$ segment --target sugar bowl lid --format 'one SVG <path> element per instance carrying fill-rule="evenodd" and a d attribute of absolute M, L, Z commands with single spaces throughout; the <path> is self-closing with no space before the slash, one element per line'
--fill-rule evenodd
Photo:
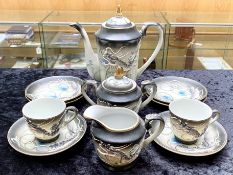
<path fill-rule="evenodd" d="M 118 67 L 115 73 L 115 75 L 110 77 L 102 82 L 102 87 L 103 87 L 105 91 L 112 93 L 119 94 L 123 94 L 132 92 L 137 87 L 136 82 L 129 78 L 125 76 L 124 75 L 124 71 L 122 67 Z"/>
<path fill-rule="evenodd" d="M 118 67 L 116 71 L 114 76 L 110 77 L 102 82 L 101 86 L 98 87 L 96 93 L 97 97 L 103 101 L 108 102 L 114 104 L 124 104 L 136 101 L 137 100 L 142 96 L 141 88 L 138 86 L 137 85 L 135 81 L 131 79 L 124 76 L 124 72 L 122 68 L 120 67 Z"/>

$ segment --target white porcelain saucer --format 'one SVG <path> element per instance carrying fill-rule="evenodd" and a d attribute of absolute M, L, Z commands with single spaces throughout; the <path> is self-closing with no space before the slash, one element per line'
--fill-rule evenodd
<path fill-rule="evenodd" d="M 53 141 L 55 142 L 43 143 L 41 142 L 36 139 L 33 134 L 30 130 L 25 120 L 23 117 L 17 120 L 11 127 L 8 132 L 7 138 L 10 145 L 17 151 L 23 154 L 34 156 L 44 156 L 53 155 L 64 151 L 68 149 L 77 143 L 84 136 L 87 127 L 85 119 L 82 116 L 78 115 L 75 119 L 65 126 L 64 127 L 60 129 L 60 134 L 57 140 Z"/>
<path fill-rule="evenodd" d="M 40 79 L 34 82 L 27 86 L 25 90 L 25 97 L 29 100 L 31 100 L 41 98 L 51 98 L 60 99 L 66 102 L 66 103 L 70 103 L 77 100 L 81 97 L 82 97 L 81 89 L 82 83 L 83 85 L 83 80 L 77 77 L 69 76 L 51 76 L 53 77 L 48 77 Z"/>
<path fill-rule="evenodd" d="M 171 76 L 167 76 L 163 77 L 155 78 L 154 81 L 156 83 L 157 87 L 157 91 L 155 96 L 153 100 L 154 102 L 162 104 L 167 106 L 171 102 L 182 98 L 195 99 L 202 101 L 207 98 L 208 92 L 205 86 L 204 86 L 200 83 L 191 79 L 181 77 Z M 151 94 L 152 92 L 152 87 L 147 87 L 146 90 L 147 90 L 147 94 Z"/>
<path fill-rule="evenodd" d="M 152 101 L 156 103 L 161 105 L 166 106 L 168 107 L 170 103 L 166 103 L 153 99 Z M 205 102 L 207 100 L 207 96 L 205 99 L 204 99 L 200 101 Z"/>
<path fill-rule="evenodd" d="M 199 139 L 195 144 L 188 145 L 180 142 L 176 139 L 172 131 L 170 121 L 170 113 L 171 112 L 167 111 L 159 114 L 149 114 L 152 115 L 159 115 L 164 119 L 165 123 L 165 127 L 161 134 L 154 140 L 157 144 L 166 149 L 174 153 L 180 154 L 181 155 L 198 157 L 201 156 L 206 156 L 214 154 L 220 151 L 224 148 L 227 143 L 227 134 L 223 126 L 218 122 L 217 121 L 210 125 L 206 131 Z M 152 122 L 152 126 L 151 130 L 155 130 L 158 126 L 157 122 Z"/>

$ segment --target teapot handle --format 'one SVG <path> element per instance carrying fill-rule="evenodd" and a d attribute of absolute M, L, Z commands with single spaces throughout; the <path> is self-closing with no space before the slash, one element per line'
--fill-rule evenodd
<path fill-rule="evenodd" d="M 158 129 L 151 132 L 151 134 L 148 138 L 144 140 L 143 147 L 147 146 L 150 143 L 157 137 L 160 135 L 163 130 L 165 126 L 165 122 L 163 118 L 159 115 L 155 114 L 157 115 L 153 114 L 150 114 L 146 116 L 145 125 L 145 126 L 148 131 L 151 127 L 151 121 L 152 121 L 156 120 L 160 122 Z"/>
<path fill-rule="evenodd" d="M 94 80 L 88 80 L 84 82 L 82 88 L 81 87 L 82 93 L 83 95 L 86 100 L 92 105 L 96 105 L 96 103 L 87 95 L 86 91 L 88 86 L 93 86 L 94 88 L 94 92 L 96 92 L 97 88 L 97 82 Z"/>
<path fill-rule="evenodd" d="M 150 101 L 152 101 L 155 96 L 155 95 L 157 91 L 157 87 L 156 83 L 152 80 L 144 80 L 146 81 L 142 81 L 141 85 L 141 89 L 144 95 L 146 93 L 146 89 L 144 89 L 148 86 L 152 86 L 152 92 L 147 99 L 143 102 L 142 103 L 140 107 L 140 110 L 146 106 Z"/>
<path fill-rule="evenodd" d="M 146 36 L 147 29 L 152 26 L 157 28 L 156 29 L 158 30 L 159 34 L 159 40 L 157 45 L 155 49 L 152 54 L 148 60 L 143 66 L 138 69 L 137 74 L 137 79 L 155 59 L 163 45 L 164 32 L 163 29 L 162 25 L 158 23 L 153 23 L 153 22 L 151 23 L 145 23 L 142 27 L 141 31 L 140 31 L 142 35 L 142 36 Z"/>

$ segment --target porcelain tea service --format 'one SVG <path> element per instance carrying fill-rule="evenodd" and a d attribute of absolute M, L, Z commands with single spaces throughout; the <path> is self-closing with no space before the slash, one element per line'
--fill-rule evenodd
<path fill-rule="evenodd" d="M 91 132 L 97 155 L 111 169 L 124 169 L 129 167 L 134 161 L 138 156 L 142 149 L 154 140 L 162 131 L 164 127 L 164 121 L 161 117 L 157 116 L 149 118 L 144 121 L 139 117 L 137 113 L 131 110 L 126 108 L 116 107 L 115 108 L 97 105 L 92 106 L 87 108 L 83 115 L 85 119 L 92 120 L 91 128 Z M 146 139 L 146 134 L 149 128 L 152 121 L 160 123 L 158 129 L 153 131 L 153 133 Z"/>
<path fill-rule="evenodd" d="M 51 155 L 65 150 L 72 146 L 80 140 L 85 133 L 87 127 L 84 119 L 78 113 L 78 109 L 72 106 L 66 108 L 66 103 L 70 103 L 78 99 L 82 96 L 92 105 L 85 110 L 83 116 L 88 120 L 92 120 L 90 129 L 96 152 L 101 161 L 111 169 L 125 169 L 131 166 L 140 154 L 141 150 L 153 141 L 158 142 L 165 139 L 163 133 L 167 131 L 166 125 L 170 125 L 171 133 L 165 143 L 172 143 L 170 135 L 175 136 L 177 141 L 188 145 L 199 142 L 208 129 L 208 133 L 216 128 L 221 132 L 224 137 L 223 143 L 219 150 L 225 146 L 226 140 L 226 135 L 223 129 L 217 125 L 215 121 L 219 118 L 219 111 L 213 110 L 207 105 L 202 102 L 192 99 L 183 99 L 184 96 L 201 100 L 205 100 L 207 96 L 207 89 L 199 83 L 182 78 L 168 77 L 142 81 L 140 88 L 135 81 L 144 71 L 156 57 L 163 43 L 163 30 L 160 24 L 156 23 L 145 23 L 139 32 L 134 23 L 122 15 L 120 7 L 118 7 L 116 16 L 111 18 L 102 24 L 100 29 L 95 33 L 97 45 L 97 55 L 93 50 L 87 34 L 83 27 L 78 23 L 70 25 L 79 31 L 84 41 L 85 53 L 85 59 L 88 73 L 95 80 L 88 80 L 84 81 L 76 77 L 69 76 L 48 77 L 37 81 L 31 84 L 26 88 L 25 95 L 30 100 L 22 109 L 23 117 L 14 123 L 8 133 L 8 140 L 11 146 L 18 151 L 25 154 L 38 156 L 45 155 Z M 159 37 L 158 43 L 153 53 L 146 63 L 138 69 L 139 51 L 142 38 L 146 35 L 147 29 L 152 26 L 158 29 Z M 169 106 L 169 110 L 166 114 L 166 118 L 162 115 L 147 115 L 145 121 L 137 114 L 139 110 L 143 108 L 153 99 L 158 102 Z M 87 91 L 89 87 L 93 87 L 97 99 L 96 103 L 89 97 Z M 149 96 L 143 101 L 143 97 L 146 92 Z M 97 81 L 102 82 L 97 88 Z M 47 152 L 40 151 L 45 148 Z M 29 145 L 30 149 L 24 145 Z M 51 148 L 55 150 L 50 152 Z M 150 135 L 147 137 L 148 131 Z M 167 144 L 164 148 L 168 148 Z"/>
<path fill-rule="evenodd" d="M 163 30 L 162 26 L 158 23 L 145 23 L 142 27 L 140 31 L 138 31 L 134 23 L 127 18 L 122 15 L 121 9 L 118 5 L 117 13 L 116 16 L 109 19 L 101 25 L 101 29 L 98 30 L 95 34 L 97 46 L 97 53 L 94 53 L 87 33 L 81 25 L 77 23 L 70 25 L 79 31 L 83 39 L 85 51 L 85 59 L 87 67 L 88 72 L 91 77 L 97 81 L 103 81 L 114 74 L 118 66 L 124 67 L 123 68 L 126 73 L 126 76 L 134 80 L 142 74 L 152 61 L 154 61 L 162 46 L 163 42 Z M 159 40 L 157 45 L 153 53 L 146 63 L 142 67 L 138 69 L 139 51 L 141 43 L 141 39 L 146 35 L 147 29 L 150 27 L 154 27 L 158 30 L 159 36 Z"/>
<path fill-rule="evenodd" d="M 141 88 L 137 85 L 135 81 L 125 76 L 124 77 L 124 73 L 123 68 L 119 67 L 118 67 L 116 71 L 115 75 L 110 77 L 105 80 L 97 87 L 97 82 L 93 80 L 89 80 L 84 82 L 82 88 L 82 93 L 84 97 L 91 105 L 95 105 L 96 103 L 87 95 L 86 91 L 88 86 L 92 86 L 97 97 L 97 104 L 99 105 L 113 107 L 123 107 L 128 108 L 136 112 L 143 108 L 154 98 L 156 91 L 156 85 L 153 80 L 146 80 L 141 83 Z M 152 93 L 144 100 L 146 101 L 142 101 L 143 94 L 146 92 L 146 88 L 150 86 L 152 90 Z"/>

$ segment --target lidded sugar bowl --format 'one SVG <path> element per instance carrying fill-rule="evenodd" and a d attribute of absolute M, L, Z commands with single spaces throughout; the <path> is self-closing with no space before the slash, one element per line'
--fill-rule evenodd
<path fill-rule="evenodd" d="M 123 107 L 128 108 L 136 112 L 137 112 L 144 107 L 152 100 L 156 93 L 157 87 L 154 81 L 146 80 L 141 83 L 141 87 L 139 87 L 135 81 L 125 76 L 124 77 L 124 72 L 122 68 L 118 66 L 114 76 L 112 76 L 105 80 L 97 87 L 97 82 L 94 80 L 88 80 L 83 84 L 82 89 L 82 93 L 84 97 L 91 105 L 95 105 L 96 103 L 87 95 L 86 91 L 89 85 L 93 87 L 97 97 L 97 103 L 98 105 L 114 107 Z M 146 86 L 152 86 L 152 93 L 147 97 L 145 101 L 142 101 L 143 94 L 147 92 L 145 90 Z"/>
<path fill-rule="evenodd" d="M 87 119 L 93 120 L 90 128 L 97 155 L 104 164 L 108 168 L 115 170 L 120 170 L 129 168 L 134 162 L 143 148 L 153 141 L 162 131 L 164 128 L 164 120 L 159 116 L 154 116 L 148 115 L 148 117 L 145 121 L 135 112 L 129 109 L 120 107 L 115 107 L 115 108 L 97 105 L 93 105 L 85 110 L 83 116 Z M 147 139 L 146 134 L 151 127 L 151 122 L 159 122 L 158 127 L 150 131 L 150 135 Z"/>

